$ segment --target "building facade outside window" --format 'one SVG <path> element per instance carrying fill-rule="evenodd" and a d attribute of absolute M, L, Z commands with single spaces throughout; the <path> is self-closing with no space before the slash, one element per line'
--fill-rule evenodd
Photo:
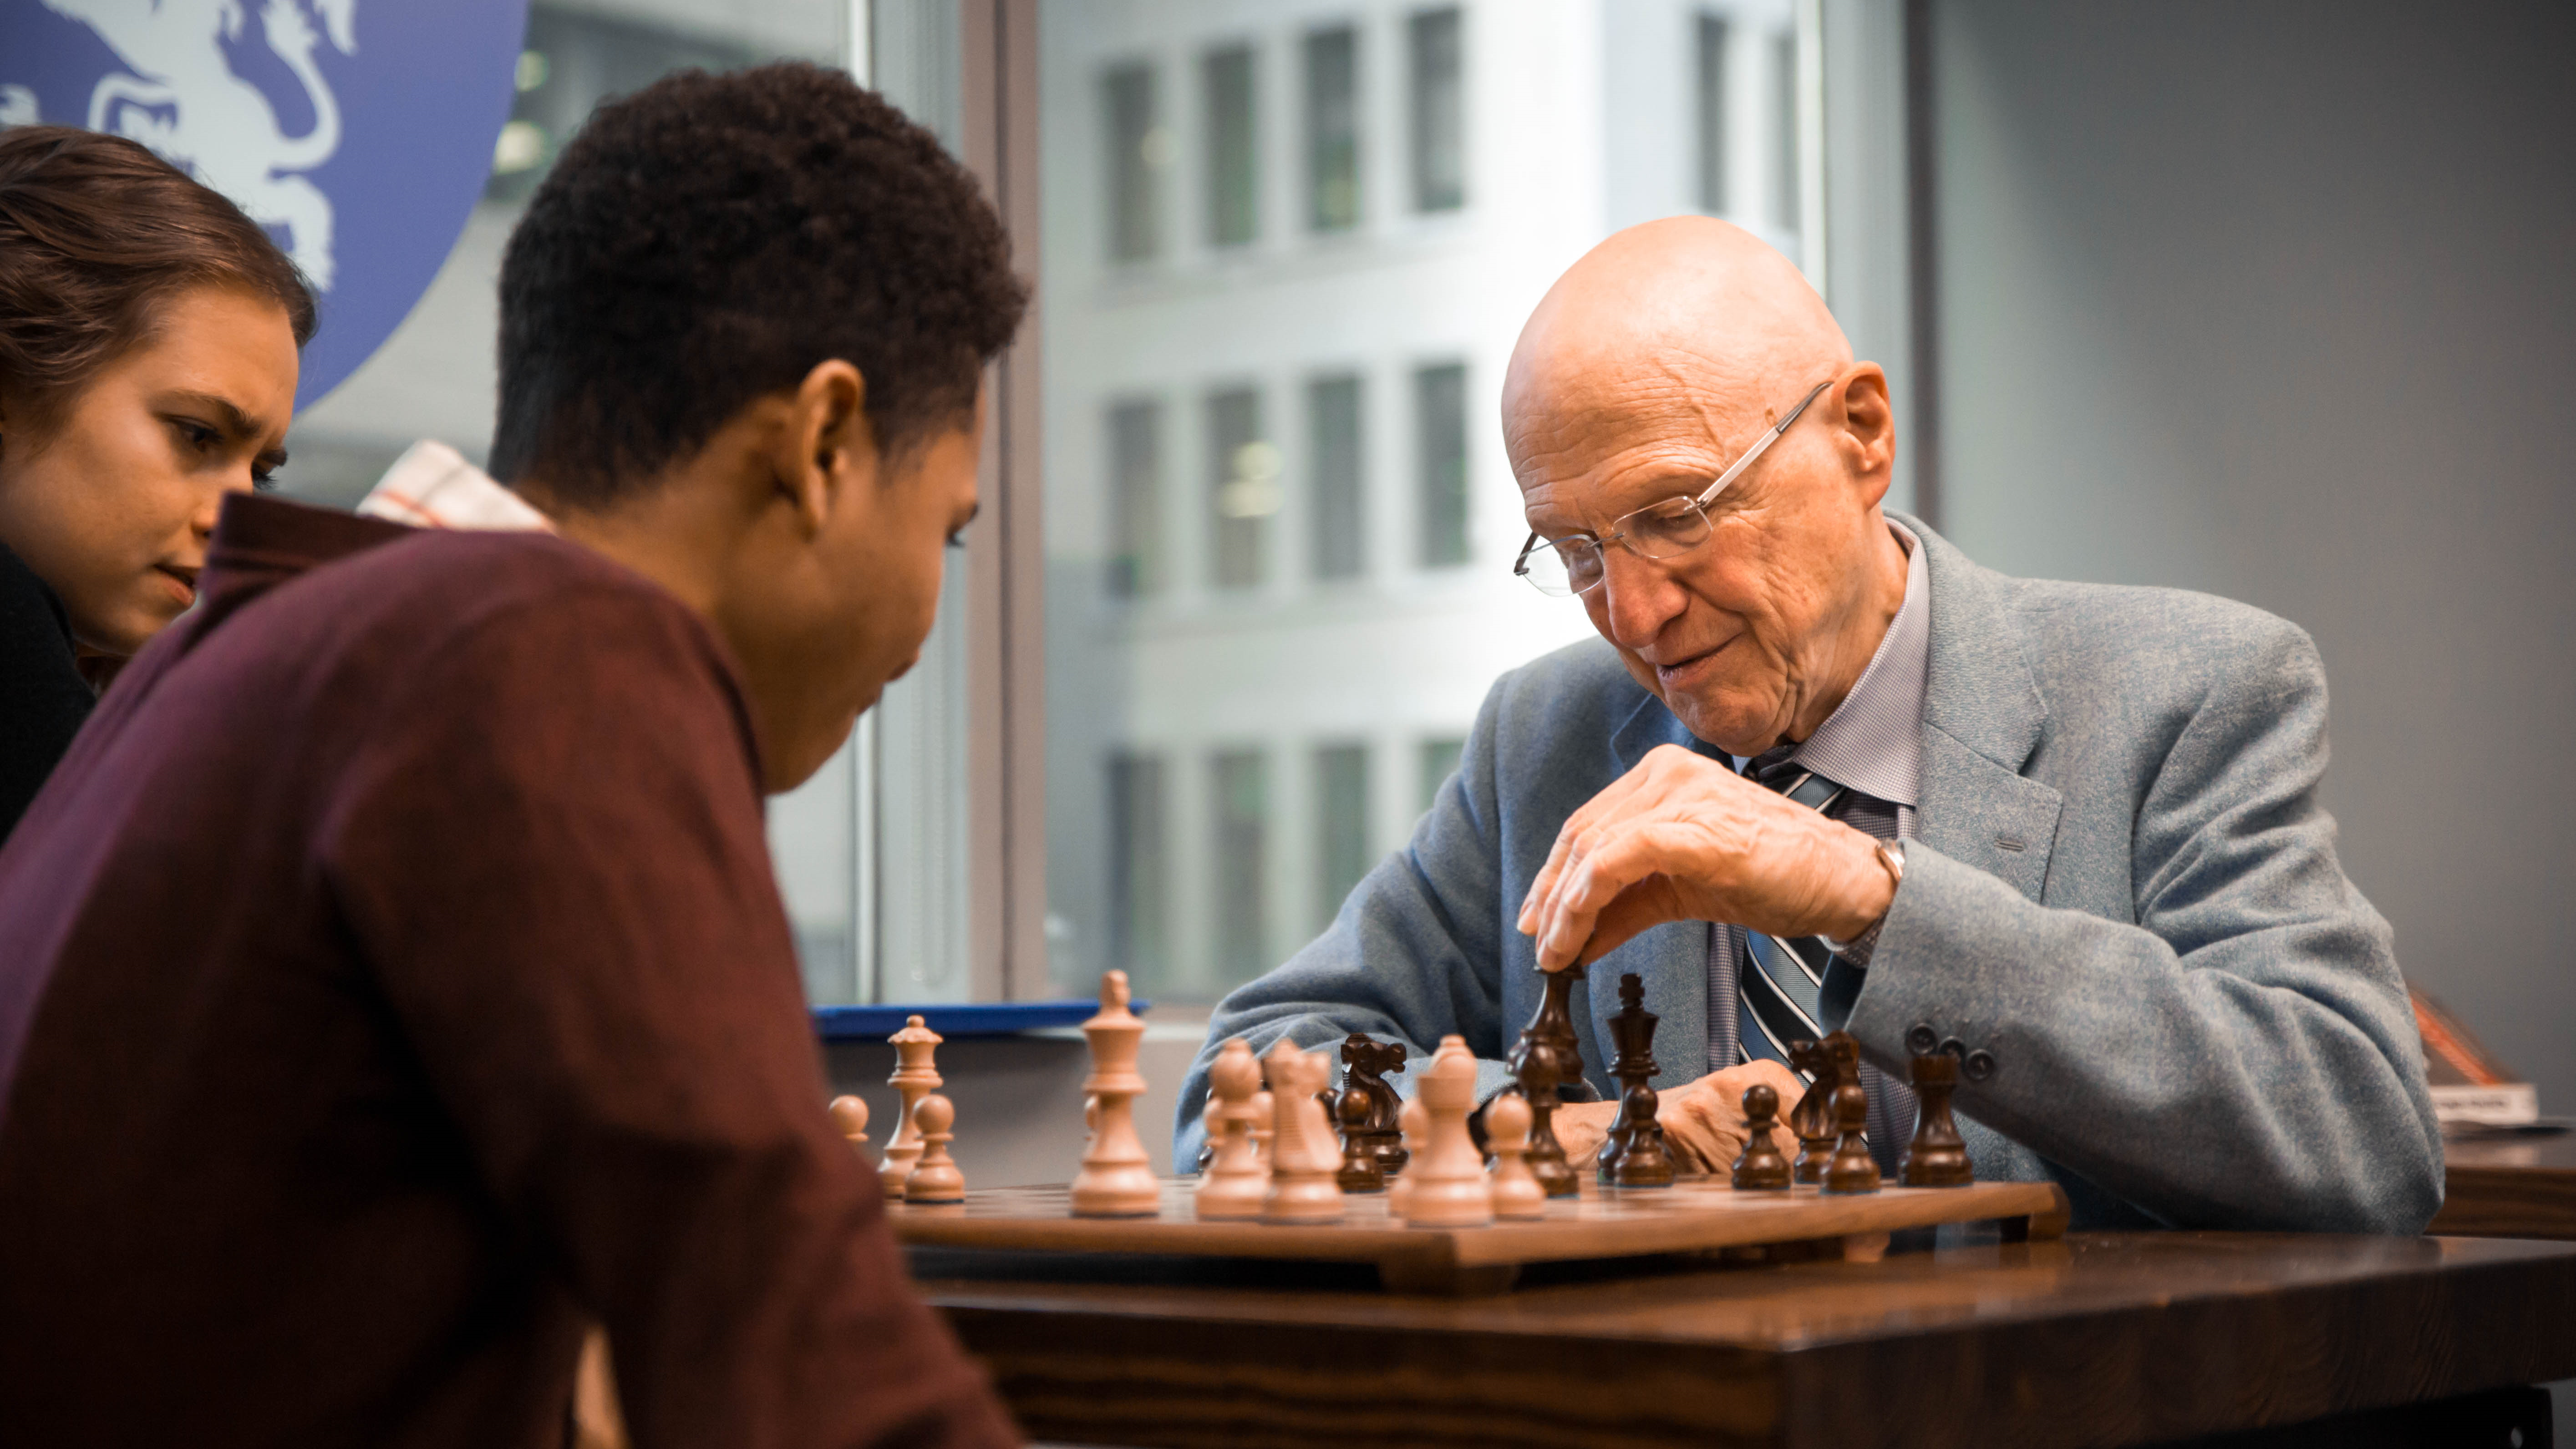
<path fill-rule="evenodd" d="M 1699 209 L 1711 215 L 1727 215 L 1732 208 L 1729 186 L 1730 96 L 1728 69 L 1731 28 L 1727 16 L 1703 12 L 1695 18 L 1695 95 Z"/>
<path fill-rule="evenodd" d="M 1113 195 L 1111 257 L 1128 262 L 1151 260 L 1161 251 L 1162 173 L 1170 162 L 1173 145 L 1170 135 L 1158 125 L 1156 72 L 1151 65 L 1130 63 L 1108 70 L 1102 82 L 1110 176 Z"/>
<path fill-rule="evenodd" d="M 1367 511 L 1364 493 L 1364 451 L 1362 431 L 1363 379 L 1353 373 L 1314 378 L 1307 385 L 1313 573 L 1318 580 L 1355 579 L 1364 573 L 1367 556 Z"/>
<path fill-rule="evenodd" d="M 1206 405 L 1212 536 L 1212 583 L 1221 590 L 1247 590 L 1260 586 L 1268 575 L 1269 520 L 1282 509 L 1279 452 L 1263 436 L 1261 392 L 1252 388 L 1231 388 L 1211 394 Z"/>
<path fill-rule="evenodd" d="M 1427 568 L 1446 568 L 1469 561 L 1467 371 L 1465 364 L 1451 363 L 1419 368 L 1414 375 L 1418 499 L 1420 514 L 1418 537 L 1420 563 Z"/>
<path fill-rule="evenodd" d="M 1116 541 L 1109 563 L 1109 590 L 1116 597 L 1129 598 L 1151 594 L 1163 587 L 1165 576 L 1162 536 L 1162 407 L 1154 400 L 1114 403 L 1109 414 L 1110 536 Z"/>
<path fill-rule="evenodd" d="M 1330 923 L 1346 897 L 1374 863 L 1369 831 L 1369 747 L 1365 742 L 1324 744 L 1315 750 L 1317 885 L 1312 916 L 1312 929 L 1320 930 Z"/>

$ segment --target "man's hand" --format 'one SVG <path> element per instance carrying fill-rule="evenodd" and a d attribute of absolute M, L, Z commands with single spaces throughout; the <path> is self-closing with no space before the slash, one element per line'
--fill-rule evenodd
<path fill-rule="evenodd" d="M 1755 1083 L 1769 1084 L 1779 1095 L 1781 1121 L 1807 1090 L 1795 1074 L 1777 1062 L 1765 1060 L 1716 1072 L 1659 1094 L 1658 1120 L 1664 1127 L 1667 1145 L 1677 1167 L 1724 1174 L 1742 1152 L 1745 1130 L 1740 1097 Z M 1569 1163 L 1584 1169 L 1594 1160 L 1618 1111 L 1617 1101 L 1563 1104 L 1553 1113 L 1552 1124 Z M 1794 1154 L 1795 1141 L 1779 1142 L 1783 1149 Z"/>
<path fill-rule="evenodd" d="M 1568 818 L 1522 906 L 1517 928 L 1536 938 L 1539 965 L 1552 972 L 1578 960 L 1589 963 L 1653 925 L 1685 919 L 1735 922 L 1772 935 L 1856 937 L 1887 911 L 1896 887 L 1871 837 L 1740 777 L 1717 761 L 1666 744 Z"/>

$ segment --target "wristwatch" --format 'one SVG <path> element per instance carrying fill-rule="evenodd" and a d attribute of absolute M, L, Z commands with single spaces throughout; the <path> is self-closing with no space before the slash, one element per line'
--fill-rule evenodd
<path fill-rule="evenodd" d="M 1886 918 L 1883 914 L 1849 942 L 1839 941 L 1829 936 L 1821 937 L 1830 952 L 1855 968 L 1865 969 L 1869 964 Z M 1876 842 L 1878 858 L 1889 873 L 1893 887 L 1901 889 L 1905 866 L 1905 841 L 1901 839 Z"/>

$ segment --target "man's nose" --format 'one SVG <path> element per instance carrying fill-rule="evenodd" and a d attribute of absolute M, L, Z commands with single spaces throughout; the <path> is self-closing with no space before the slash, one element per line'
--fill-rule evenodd
<path fill-rule="evenodd" d="M 1607 625 L 1605 632 L 1613 643 L 1635 651 L 1649 646 L 1686 604 L 1683 591 L 1664 568 L 1615 545 L 1603 550 L 1604 579 L 1597 591 L 1601 622 Z"/>

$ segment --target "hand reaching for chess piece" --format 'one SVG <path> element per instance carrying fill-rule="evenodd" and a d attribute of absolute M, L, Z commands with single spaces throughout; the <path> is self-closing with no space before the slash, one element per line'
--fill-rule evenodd
<path fill-rule="evenodd" d="M 1745 1089 L 1758 1083 L 1770 1085 L 1782 1102 L 1796 1102 L 1807 1086 L 1780 1063 L 1764 1060 L 1709 1074 L 1689 1084 L 1661 1091 L 1657 1116 L 1677 1168 L 1725 1174 L 1741 1153 L 1746 1134 L 1741 1100 Z M 1590 1163 L 1602 1144 L 1618 1110 L 1618 1102 L 1569 1103 L 1558 1107 L 1554 1123 L 1570 1163 Z"/>

